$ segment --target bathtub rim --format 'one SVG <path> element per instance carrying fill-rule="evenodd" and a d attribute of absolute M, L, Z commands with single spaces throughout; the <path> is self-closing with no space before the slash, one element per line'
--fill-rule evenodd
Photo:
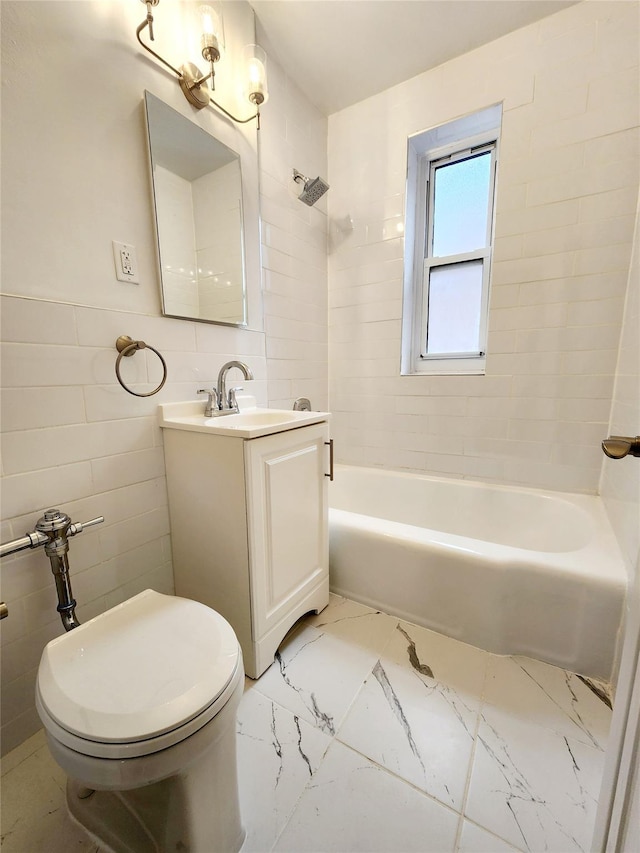
<path fill-rule="evenodd" d="M 437 529 L 399 522 L 350 510 L 336 508 L 331 505 L 331 490 L 329 494 L 329 520 L 344 524 L 348 521 L 361 530 L 433 546 L 438 549 L 468 552 L 480 557 L 490 556 L 506 568 L 508 564 L 525 568 L 533 553 L 540 556 L 543 570 L 556 571 L 578 576 L 583 575 L 592 580 L 619 584 L 626 591 L 628 584 L 628 574 L 621 550 L 610 523 L 600 496 L 587 494 L 555 491 L 505 484 L 362 466 L 348 465 L 341 463 L 335 466 L 336 477 L 342 472 L 365 471 L 387 478 L 416 479 L 424 481 L 458 485 L 476 489 L 487 489 L 538 495 L 575 506 L 587 513 L 596 528 L 595 534 L 582 548 L 566 551 L 540 551 L 439 531 Z M 602 565 L 606 563 L 608 571 L 603 574 Z M 579 568 L 574 564 L 577 558 L 581 564 Z"/>

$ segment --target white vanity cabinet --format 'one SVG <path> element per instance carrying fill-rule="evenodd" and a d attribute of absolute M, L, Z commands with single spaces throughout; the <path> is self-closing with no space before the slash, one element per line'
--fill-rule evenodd
<path fill-rule="evenodd" d="M 278 646 L 293 623 L 306 612 L 322 610 L 328 604 L 328 516 L 327 493 L 329 464 L 327 421 L 291 428 L 252 439 L 163 426 L 176 595 L 201 601 L 221 613 L 232 625 L 241 643 L 246 674 L 255 679 L 271 664 Z"/>

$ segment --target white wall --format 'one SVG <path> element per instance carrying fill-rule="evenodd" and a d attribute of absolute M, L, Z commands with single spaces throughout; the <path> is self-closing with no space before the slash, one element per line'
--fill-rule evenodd
<path fill-rule="evenodd" d="M 600 441 L 607 432 L 638 192 L 638 16 L 635 2 L 580 3 L 329 117 L 330 202 L 330 398 L 337 455 L 340 461 L 573 491 L 596 492 L 602 459 Z M 403 223 L 407 136 L 498 102 L 504 107 L 498 179 L 496 232 L 486 376 L 399 376 L 403 241 L 397 228 Z M 351 215 L 354 231 L 343 234 L 333 225 Z"/>
<path fill-rule="evenodd" d="M 225 360 L 238 357 L 250 365 L 256 379 L 250 387 L 264 405 L 275 395 L 284 401 L 305 390 L 326 406 L 326 318 L 315 308 L 326 285 L 319 259 L 325 239 L 325 217 L 320 214 L 294 216 L 294 197 L 280 227 L 276 202 L 269 222 L 282 231 L 282 257 L 291 259 L 287 276 L 265 271 L 272 293 L 267 332 L 161 318 L 142 94 L 146 88 L 238 151 L 256 150 L 255 124 L 237 126 L 208 109 L 198 113 L 183 98 L 175 79 L 137 45 L 134 31 L 145 15 L 144 5 L 128 0 L 29 2 L 2 0 L 3 122 L 2 190 L 3 238 L 2 296 L 2 542 L 26 533 L 49 506 L 61 507 L 79 522 L 103 514 L 106 523 L 71 540 L 70 561 L 79 617 L 82 621 L 149 586 L 164 592 L 173 589 L 162 438 L 154 413 L 159 402 L 194 398 L 196 389 L 212 383 Z M 2 560 L 2 599 L 9 603 L 10 617 L 2 621 L 2 749 L 7 751 L 39 727 L 32 698 L 35 674 L 44 643 L 62 632 L 48 560 L 41 549 Z M 306 157 L 308 125 L 316 129 L 314 156 L 326 162 L 326 125 L 274 63 L 270 85 L 274 110 L 265 105 L 261 132 L 277 155 L 292 166 Z M 160 394 L 146 399 L 129 396 L 115 380 L 116 338 L 123 333 L 144 340 L 164 353 L 170 377 Z M 232 73 L 242 44 L 254 41 L 253 15 L 247 3 L 225 3 L 226 52 L 216 73 L 216 97 L 238 114 L 249 115 L 250 107 L 235 101 Z M 179 40 L 182 22 L 174 0 L 164 0 L 155 12 L 158 50 L 178 64 L 185 58 Z M 297 337 L 288 349 L 289 317 L 307 322 L 306 299 L 316 312 L 309 324 L 322 342 L 308 382 Z M 128 242 L 136 247 L 141 279 L 139 286 L 116 282 L 110 241 Z M 139 390 L 150 390 L 159 380 L 158 363 L 152 353 L 140 353 L 123 363 L 123 376 Z M 305 132 L 283 127 L 282 114 L 295 101 Z M 279 386 L 267 388 L 267 349 L 273 343 Z M 266 211 L 279 192 L 271 172 L 262 176 Z M 313 269 L 313 294 L 305 270 Z M 286 138 L 286 151 L 277 148 Z"/>
<path fill-rule="evenodd" d="M 261 191 L 261 210 L 263 233 L 263 297 L 267 346 L 268 395 L 271 406 L 290 408 L 297 397 L 309 397 L 314 410 L 326 410 L 328 405 L 327 374 L 327 313 L 326 196 L 311 209 L 296 198 L 302 189 L 291 179 L 294 168 L 312 178 L 327 175 L 327 119 L 306 101 L 295 83 L 270 55 L 269 63 L 270 97 L 260 135 Z"/>
<path fill-rule="evenodd" d="M 640 460 L 629 457 L 621 460 L 604 459 L 600 490 L 612 526 L 617 536 L 629 575 L 629 584 L 621 636 L 621 657 L 617 692 L 597 821 L 594 846 L 603 844 L 609 831 L 614 835 L 619 831 L 624 840 L 621 849 L 631 851 L 638 849 L 640 826 L 640 756 L 637 749 L 637 731 L 639 710 L 640 676 L 639 658 L 640 650 Z M 640 432 L 640 209 L 639 205 L 628 291 L 624 313 L 609 434 L 635 436 Z M 611 791 L 616 795 L 609 801 Z M 611 829 L 607 828 L 611 816 Z"/>
<path fill-rule="evenodd" d="M 610 422 L 608 431 L 610 435 L 637 436 L 640 432 L 640 208 L 636 224 L 633 256 L 629 274 L 629 283 L 623 321 Z M 613 528 L 616 533 L 626 563 L 630 573 L 634 571 L 640 554 L 640 461 L 631 457 L 620 460 L 612 460 L 604 457 L 600 491 Z"/>

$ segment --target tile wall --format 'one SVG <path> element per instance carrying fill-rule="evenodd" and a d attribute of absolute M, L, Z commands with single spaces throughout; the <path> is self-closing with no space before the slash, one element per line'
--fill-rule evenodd
<path fill-rule="evenodd" d="M 620 639 L 620 658 L 616 707 L 612 727 L 612 748 L 608 751 L 602 792 L 616 791 L 617 799 L 612 802 L 612 827 L 622 827 L 623 849 L 634 850 L 640 848 L 640 765 L 633 749 L 634 736 L 633 691 L 637 691 L 638 659 L 640 652 L 640 466 L 638 460 L 628 457 L 621 460 L 604 459 L 600 488 L 602 499 L 619 542 L 629 575 L 629 585 Z M 636 436 L 640 430 L 640 213 L 639 209 L 623 324 L 609 433 L 613 435 Z M 599 806 L 600 820 L 597 824 L 599 833 L 594 839 L 594 847 L 606 843 L 610 801 L 601 796 Z M 622 795 L 628 779 L 628 800 Z"/>
<path fill-rule="evenodd" d="M 636 225 L 633 256 L 629 276 L 629 285 L 625 307 L 610 424 L 608 432 L 612 435 L 635 436 L 640 432 L 640 208 Z M 633 459 L 611 460 L 604 457 L 600 492 L 617 536 L 629 571 L 633 574 L 640 555 L 640 467 Z"/>
<path fill-rule="evenodd" d="M 162 435 L 156 423 L 157 403 L 194 398 L 197 389 L 212 384 L 223 362 L 236 357 L 248 363 L 256 378 L 250 388 L 261 404 L 289 404 L 301 393 L 326 408 L 326 306 L 325 213 L 304 208 L 286 183 L 292 166 L 326 172 L 326 123 L 273 61 L 269 63 L 271 100 L 264 108 L 261 131 L 265 153 L 262 180 L 265 249 L 266 333 L 262 321 L 262 304 L 254 305 L 250 331 L 161 317 L 142 99 L 145 88 L 237 150 L 257 149 L 254 125 L 236 127 L 211 111 L 195 112 L 184 99 L 174 79 L 136 46 L 135 29 L 145 14 L 141 4 L 128 1 L 27 3 L 2 2 L 3 99 L 2 434 L 2 542 L 24 535 L 48 507 L 58 506 L 79 522 L 104 514 L 105 523 L 70 540 L 70 565 L 79 618 L 85 620 L 148 586 L 164 592 L 173 590 Z M 44 643 L 62 633 L 49 563 L 41 549 L 2 559 L 2 598 L 9 603 L 10 617 L 2 621 L 2 749 L 5 753 L 39 727 L 33 700 L 35 675 Z M 148 399 L 129 396 L 115 379 L 115 339 L 123 333 L 145 341 L 163 352 L 170 376 L 161 393 Z M 225 3 L 226 51 L 216 77 L 218 98 L 232 108 L 233 96 L 223 62 L 234 62 L 234 49 L 254 40 L 254 19 L 248 3 Z M 175 57 L 182 20 L 178 4 L 165 0 L 155 12 L 159 53 Z M 158 360 L 149 351 L 122 362 L 122 377 L 137 391 L 151 390 L 161 379 Z M 115 280 L 111 240 L 136 246 L 141 285 L 123 284 Z M 88 66 L 93 70 L 90 94 L 76 85 Z M 243 103 L 236 113 L 248 114 Z"/>
<path fill-rule="evenodd" d="M 330 204 L 330 388 L 336 451 L 341 461 L 571 491 L 596 492 L 601 468 L 600 441 L 607 431 L 638 194 L 638 16 L 636 3 L 580 3 L 329 117 Z M 407 136 L 498 102 L 503 102 L 487 376 L 399 376 L 402 302 L 404 193 Z"/>
<path fill-rule="evenodd" d="M 312 178 L 327 175 L 327 118 L 305 99 L 293 80 L 283 70 L 259 28 L 258 36 L 269 51 L 269 100 L 265 110 L 260 139 L 261 209 L 263 235 L 263 295 L 269 402 L 272 407 L 290 408 L 297 397 L 310 398 L 313 410 L 328 409 L 327 374 L 328 368 L 327 315 L 327 195 L 311 208 L 297 199 L 302 188 L 291 179 L 294 168 Z"/>

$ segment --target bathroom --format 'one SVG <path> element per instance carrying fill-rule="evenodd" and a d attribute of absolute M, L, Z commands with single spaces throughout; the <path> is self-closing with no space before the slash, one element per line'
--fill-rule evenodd
<path fill-rule="evenodd" d="M 578 2 L 341 110 L 319 108 L 297 86 L 295 73 L 269 52 L 269 100 L 262 110 L 258 149 L 263 281 L 249 303 L 248 329 L 161 317 L 142 100 L 145 89 L 233 147 L 258 148 L 255 124 L 234 126 L 212 111 L 196 114 L 185 102 L 173 76 L 142 52 L 134 37 L 145 7 L 134 1 L 36 2 L 1 3 L 3 48 L 2 542 L 24 534 L 50 505 L 63 508 L 76 521 L 104 515 L 104 524 L 73 541 L 69 559 L 82 623 L 147 588 L 173 592 L 169 519 L 158 403 L 188 400 L 213 382 L 223 362 L 240 358 L 254 373 L 250 389 L 261 405 L 288 410 L 301 395 L 330 415 L 338 463 L 602 496 L 630 579 L 626 626 L 630 662 L 639 631 L 637 606 L 639 469 L 633 460 L 606 461 L 599 444 L 608 435 L 639 433 L 638 326 L 638 7 L 635 2 Z M 407 136 L 496 103 L 504 104 L 486 376 L 400 376 L 399 366 L 403 263 L 404 188 Z M 41 729 L 32 696 L 42 647 L 61 632 L 49 565 L 40 550 L 2 561 L 2 595 L 10 614 L 2 623 L 2 750 L 8 754 Z M 115 379 L 115 343 L 120 334 L 142 339 L 165 355 L 169 376 L 161 393 L 145 399 L 126 394 Z M 231 64 L 253 36 L 253 12 L 247 2 L 224 5 L 226 46 Z M 174 37 L 180 17 L 173 0 L 162 0 L 155 12 L 159 53 L 180 60 Z M 291 169 L 326 178 L 332 189 L 312 208 L 299 203 Z M 140 284 L 116 281 L 111 241 L 135 246 Z M 153 353 L 138 353 L 126 377 L 146 392 L 162 378 Z M 607 754 L 605 782 L 613 793 L 618 754 L 626 761 L 622 729 Z M 216 75 L 216 97 L 224 104 L 235 104 L 233 77 L 222 64 Z M 634 663 L 622 664 L 616 702 L 632 691 Z"/>

